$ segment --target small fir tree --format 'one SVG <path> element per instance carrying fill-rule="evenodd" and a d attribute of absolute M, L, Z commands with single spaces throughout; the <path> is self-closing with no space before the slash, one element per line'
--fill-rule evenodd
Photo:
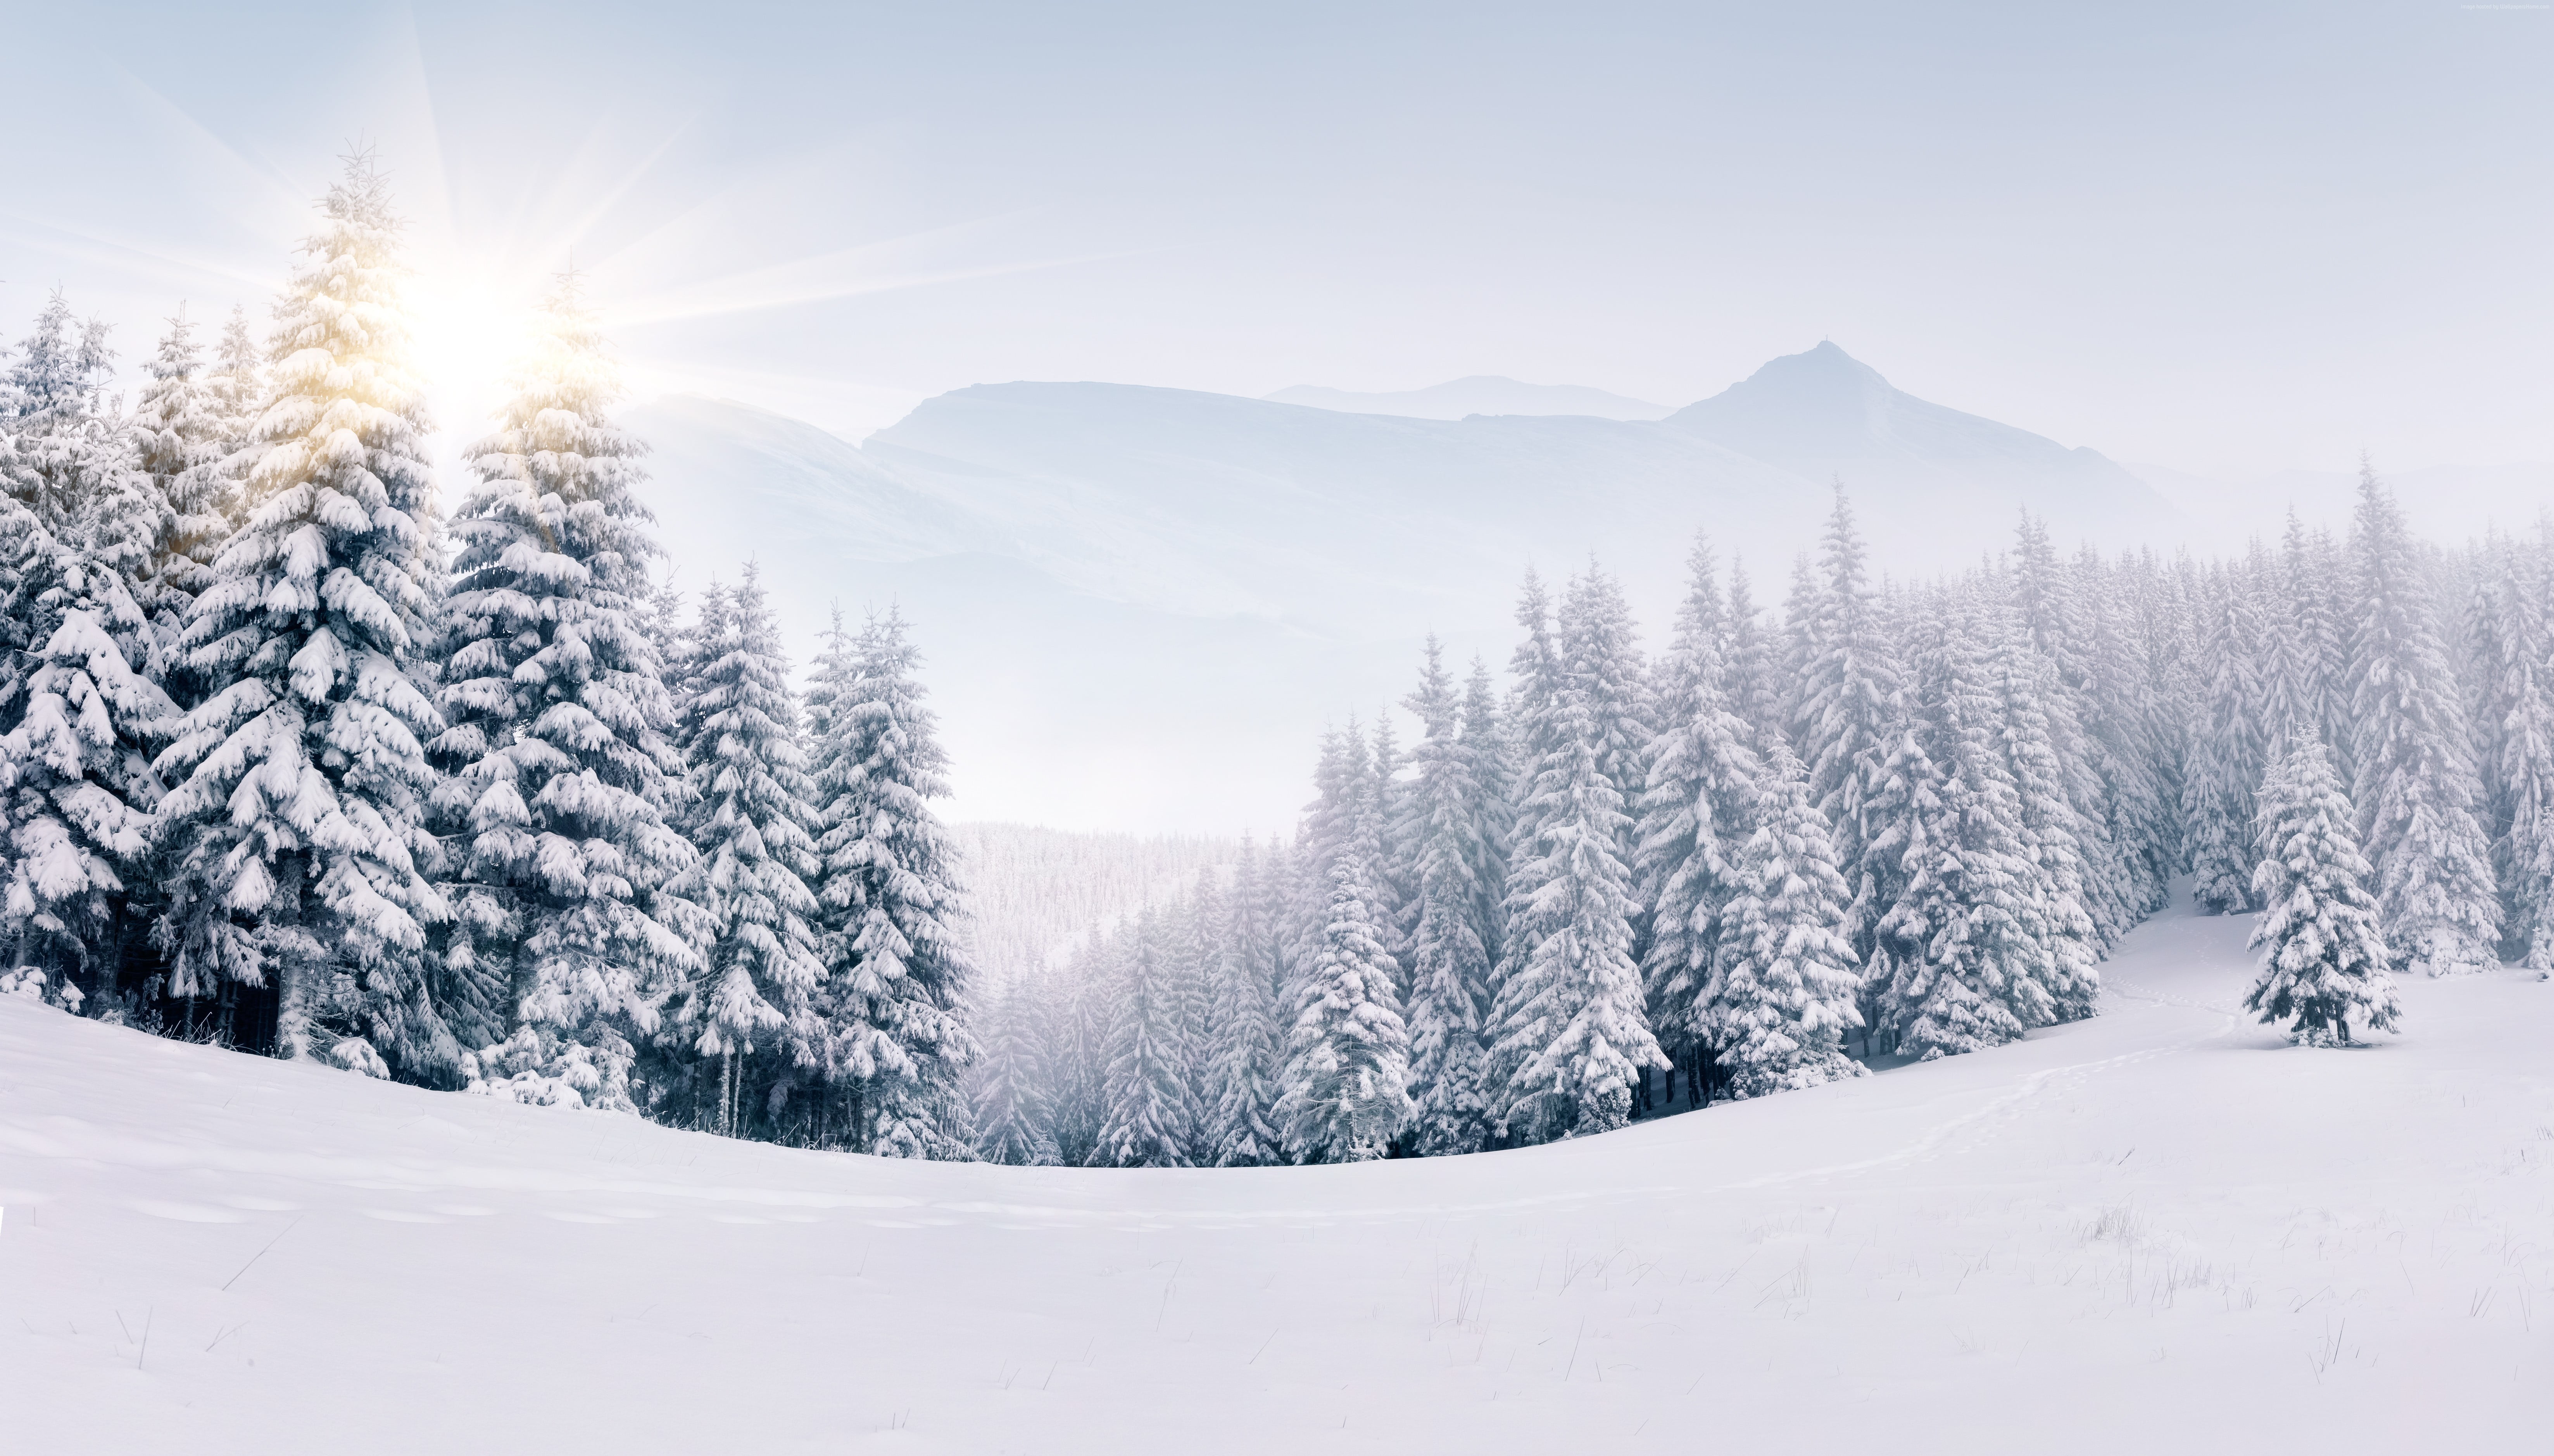
<path fill-rule="evenodd" d="M 2293 1019 L 2290 1036 L 2305 1046 L 2341 1046 L 2351 1044 L 2350 1020 L 2355 1017 L 2369 1030 L 2394 1030 L 2398 1008 L 2377 905 L 2364 886 L 2372 869 L 2357 843 L 2353 810 L 2320 740 L 2300 732 L 2262 788 L 2261 861 L 2255 888 L 2265 908 L 2249 941 L 2252 949 L 2267 952 L 2245 1005 L 2270 1024 Z"/>

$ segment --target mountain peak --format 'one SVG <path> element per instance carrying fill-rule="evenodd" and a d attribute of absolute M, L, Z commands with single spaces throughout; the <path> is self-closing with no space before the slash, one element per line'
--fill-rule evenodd
<path fill-rule="evenodd" d="M 1904 467 L 1975 480 L 1992 474 L 2044 484 L 2064 482 L 2148 495 L 2126 471 L 2090 451 L 2073 451 L 2043 436 L 1920 399 L 1895 388 L 1879 373 L 1827 339 L 1806 352 L 1772 359 L 1739 384 L 1669 416 L 1668 423 L 1730 449 L 1819 479 L 1828 475 L 1892 477 Z"/>

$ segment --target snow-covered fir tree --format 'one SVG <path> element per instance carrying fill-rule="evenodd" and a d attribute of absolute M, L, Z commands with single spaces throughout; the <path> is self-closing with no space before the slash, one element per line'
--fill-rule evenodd
<path fill-rule="evenodd" d="M 114 556 L 82 550 L 34 525 L 22 507 L 0 502 L 28 527 L 29 560 L 9 609 L 13 617 L 51 624 L 25 676 L 23 710 L 0 743 L 0 827 L 6 834 L 5 884 L 0 884 L 0 930 L 15 987 L 74 1008 L 97 991 L 112 989 L 116 966 L 149 928 L 124 913 L 128 889 L 144 882 L 154 812 L 165 791 L 150 758 L 175 725 L 175 706 L 131 661 L 131 651 L 147 637 L 141 614 Z M 88 533 L 76 519 L 69 526 L 75 536 Z"/>
<path fill-rule="evenodd" d="M 1636 821 L 1629 816 L 1647 789 L 1653 711 L 1646 666 L 1637 645 L 1637 631 L 1620 584 L 1591 560 L 1587 571 L 1571 581 L 1557 617 L 1557 644 L 1566 683 L 1581 694 L 1580 718 L 1599 772 L 1618 794 L 1627 812 L 1617 846 L 1618 856 L 1628 865 L 1637 851 Z"/>
<path fill-rule="evenodd" d="M 904 1157 L 956 1158 L 970 1142 L 963 1078 L 977 1052 L 965 1025 L 975 968 L 958 933 L 964 905 L 956 845 L 930 805 L 948 794 L 946 757 L 917 673 L 920 656 L 899 614 L 871 616 L 856 638 L 845 634 L 838 616 L 810 683 L 808 714 L 815 760 L 813 784 L 826 983 L 820 999 L 826 1074 L 847 1104 L 849 1144 L 858 1151 Z"/>
<path fill-rule="evenodd" d="M 2448 671 L 2428 584 L 2391 493 L 2363 465 L 2352 542 L 2354 581 L 2351 699 L 2355 719 L 2356 804 L 2387 944 L 2398 966 L 2431 975 L 2496 965 L 2499 912 L 2487 836 L 2477 813 L 2480 789 L 2462 703 Z"/>
<path fill-rule="evenodd" d="M 226 484 L 222 470 L 231 422 L 213 389 L 193 336 L 193 325 L 181 312 L 171 323 L 148 365 L 131 421 L 136 466 L 147 483 L 147 498 L 154 511 L 150 559 L 138 595 L 141 608 L 154 623 L 153 653 L 163 676 L 167 674 L 166 652 L 181 632 L 193 601 L 213 580 L 212 563 L 232 526 L 221 506 Z"/>
<path fill-rule="evenodd" d="M 1825 819 L 1810 802 L 1804 769 L 1786 745 L 1770 745 L 1754 791 L 1757 826 L 1735 853 L 1735 894 L 1723 912 L 1725 928 L 1717 939 L 1715 966 L 1696 1020 L 1735 1096 L 1750 1097 L 1866 1074 L 1866 1067 L 1846 1055 L 1842 1038 L 1863 1022 L 1856 1003 L 1860 983 L 1851 948 L 1842 935 L 1848 898 Z"/>
<path fill-rule="evenodd" d="M 1799 698 L 1793 719 L 1794 739 L 1810 772 L 1813 796 L 1834 829 L 1836 846 L 1854 899 L 1846 933 L 1860 953 L 1868 953 L 1876 921 L 1897 898 L 1902 874 L 1893 856 L 1875 849 L 1883 829 L 1874 819 L 1873 804 L 1887 791 L 1893 734 L 1902 723 L 1900 668 L 1868 580 L 1865 549 L 1846 496 L 1839 486 L 1823 541 L 1819 577 L 1795 584 L 1796 611 L 1803 615 L 1794 635 L 1800 661 Z"/>
<path fill-rule="evenodd" d="M 975 1095 L 976 1149 L 986 1163 L 1046 1168 L 1061 1161 L 1053 1133 L 1053 1113 L 1047 1089 L 1050 1069 L 1045 1064 L 1035 1023 L 1042 1009 L 1028 984 L 1014 980 L 994 1002 Z"/>
<path fill-rule="evenodd" d="M 2267 953 L 2244 1005 L 2271 1024 L 2289 1020 L 2292 1038 L 2309 1046 L 2349 1045 L 2353 1018 L 2366 1030 L 2392 1030 L 2399 1012 L 2377 904 L 2366 888 L 2372 868 L 2358 846 L 2353 809 L 2319 739 L 2300 732 L 2261 788 L 2261 862 L 2256 873 L 2256 892 L 2264 908 L 2249 945 Z"/>
<path fill-rule="evenodd" d="M 1125 947 L 1119 1032 L 1113 1041 L 1105 1076 L 1104 1115 L 1092 1161 L 1114 1167 L 1179 1168 L 1192 1166 L 1191 1151 L 1195 1140 L 1192 1091 L 1186 1082 L 1185 1029 L 1179 1024 L 1180 1001 L 1162 952 L 1157 914 L 1149 904 L 1140 914 Z"/>
<path fill-rule="evenodd" d="M 1395 991 L 1397 970 L 1383 945 L 1360 855 L 1340 856 L 1330 869 L 1331 890 L 1318 953 L 1306 971 L 1290 1035 L 1276 1116 L 1289 1158 L 1298 1163 L 1361 1162 L 1384 1157 L 1415 1113 L 1408 1090 L 1409 1041 Z"/>
<path fill-rule="evenodd" d="M 1703 1033 L 1701 1004 L 1720 937 L 1722 912 L 1738 889 L 1738 850 L 1754 828 L 1758 764 L 1749 725 L 1733 711 L 1727 687 L 1727 658 L 1734 645 L 1708 543 L 1698 538 L 1688 558 L 1688 585 L 1670 649 L 1657 666 L 1656 732 L 1648 744 L 1646 781 L 1637 816 L 1636 895 L 1648 917 L 1650 934 L 1642 968 L 1651 1025 L 1671 1058 L 1684 1059 L 1710 1043 Z"/>
<path fill-rule="evenodd" d="M 1405 703 L 1421 722 L 1423 736 L 1412 752 L 1417 771 L 1408 796 L 1401 837 L 1409 843 L 1413 860 L 1408 1011 L 1410 1043 L 1409 1086 L 1416 1110 L 1409 1144 L 1422 1157 L 1480 1151 L 1492 1129 L 1482 1026 L 1489 998 L 1490 959 L 1479 922 L 1486 891 L 1479 878 L 1489 861 L 1492 827 L 1480 822 L 1480 774 L 1500 768 L 1495 759 L 1486 764 L 1464 729 L 1454 684 L 1444 665 L 1441 643 L 1430 635 L 1420 687 Z"/>
<path fill-rule="evenodd" d="M 2203 914 L 2243 913 L 2255 909 L 2250 883 L 2256 854 L 2254 793 L 2262 778 L 2267 748 L 2258 714 L 2263 695 L 2258 667 L 2259 627 L 2255 597 L 2230 572 L 2222 572 L 2208 585 L 2199 650 L 2202 700 L 2190 734 L 2193 750 L 2184 781 L 2183 800 L 2195 904 Z"/>
<path fill-rule="evenodd" d="M 2547 615 L 2554 606 L 2554 538 L 2532 546 L 2502 541 L 2491 549 L 2475 596 L 2481 649 L 2473 666 L 2481 715 L 2478 735 L 2484 745 L 2489 821 L 2501 895 L 2504 947 L 2532 969 L 2554 968 L 2554 623 Z M 2554 537 L 2554 520 L 2545 534 Z"/>
<path fill-rule="evenodd" d="M 440 604 L 428 599 L 425 550 L 435 501 L 422 446 L 428 423 L 407 358 L 397 222 L 384 176 L 359 153 L 323 202 L 321 228 L 303 244 L 304 261 L 277 309 L 271 392 L 251 440 L 243 523 L 214 560 L 214 580 L 195 600 L 178 646 L 186 667 L 219 686 L 191 713 L 157 767 L 176 783 L 160 808 L 161 839 L 170 858 L 170 989 L 179 997 L 203 996 L 229 980 L 273 995 L 274 1046 L 287 1057 L 324 1051 L 343 1065 L 429 1081 L 457 1078 L 462 1045 L 429 993 L 424 935 L 446 910 L 428 878 L 436 848 L 422 824 L 433 775 L 422 742 L 443 725 L 414 671 L 411 652 Z"/>
<path fill-rule="evenodd" d="M 788 684 L 788 666 L 755 567 L 749 565 L 738 589 L 705 592 L 678 710 L 676 741 L 685 763 L 690 798 L 681 825 L 698 855 L 667 887 L 703 912 L 702 968 L 674 997 L 658 1036 L 676 1053 L 702 1060 L 686 1084 L 665 1085 L 669 1114 L 734 1136 L 786 1111 L 765 1095 L 752 1063 L 759 1052 L 775 1088 L 795 1086 L 797 1074 L 822 1065 L 826 1036 L 816 1003 L 826 968 L 818 943 L 818 902 L 806 883 L 819 866 L 807 823 L 813 813 L 798 703 Z M 693 1070 L 677 1063 L 673 1077 Z"/>
<path fill-rule="evenodd" d="M 2066 762 L 2053 739 L 2048 703 L 2060 688 L 2052 665 L 2038 655 L 2018 623 L 1993 624 L 1989 628 L 1998 637 L 1989 666 L 2002 715 L 2000 737 L 2015 792 L 2029 874 L 2021 902 L 2026 908 L 2026 932 L 2043 951 L 2038 976 L 2057 1021 L 2091 1016 L 2099 993 L 2095 962 L 2106 944 L 2090 912 L 2097 898 L 2087 890 L 2091 869 L 2081 848 L 2087 834 L 2086 821 L 2077 814 L 2066 781 Z"/>
<path fill-rule="evenodd" d="M 1632 923 L 1639 909 L 1618 847 L 1627 836 L 1621 795 L 1598 767 L 1596 734 L 1586 689 L 1566 678 L 1542 729 L 1547 744 L 1517 821 L 1506 898 L 1507 932 L 1487 1033 L 1497 1120 L 1504 1136 L 1526 1144 L 1600 1132 L 1623 1125 L 1633 1110 L 1634 1087 L 1646 1069 L 1669 1064 L 1646 1021 Z"/>
<path fill-rule="evenodd" d="M 449 770 L 433 797 L 450 844 L 451 931 L 439 949 L 446 1003 L 475 1023 L 466 1069 L 474 1088 L 522 1100 L 636 1109 L 630 1074 L 639 1047 L 659 1029 L 661 1008 L 702 966 L 694 946 L 709 934 L 698 908 L 666 887 L 698 857 L 671 822 L 683 796 L 683 761 L 668 737 L 674 716 L 647 616 L 653 517 L 639 498 L 641 447 L 607 416 L 621 385 L 573 276 L 553 287 L 494 431 L 464 452 L 477 479 L 458 505 L 439 705 L 449 727 L 430 745 Z"/>
<path fill-rule="evenodd" d="M 1945 592 L 1930 605 L 1914 670 L 1924 758 L 1933 779 L 1915 816 L 1920 835 L 1907 851 L 1908 882 L 1877 928 L 1873 973 L 1886 979 L 1881 1001 L 1899 1051 L 1925 1060 L 2001 1045 L 2052 1019 L 2041 884 L 2032 860 L 2020 796 L 2001 745 L 2002 706 L 1996 698 L 1975 605 Z"/>
<path fill-rule="evenodd" d="M 1215 1167 L 1261 1167 L 1283 1161 L 1283 1142 L 1272 1120 L 1282 1046 L 1277 1010 L 1276 897 L 1268 887 L 1256 841 L 1245 835 L 1227 906 L 1207 1081 L 1213 1095 L 1207 1115 L 1204 1162 Z"/>

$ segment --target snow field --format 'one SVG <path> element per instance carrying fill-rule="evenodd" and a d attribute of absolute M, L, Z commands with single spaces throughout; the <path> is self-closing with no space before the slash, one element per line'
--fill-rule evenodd
<path fill-rule="evenodd" d="M 2405 1036 L 2358 1052 L 2295 1050 L 2234 1012 L 2251 975 L 2246 919 L 2166 915 L 2140 928 L 2106 966 L 2105 1014 L 2004 1048 L 1536 1149 L 1456 1159 L 1281 1170 L 1102 1171 L 899 1163 L 732 1142 L 635 1121 L 436 1093 L 155 1039 L 0 997 L 0 1397 L 12 1451 L 1584 1451 L 1629 1443 L 1771 1451 L 2526 1450 L 2537 1439 L 2554 1365 L 2554 989 L 2522 971 L 2403 983 Z"/>

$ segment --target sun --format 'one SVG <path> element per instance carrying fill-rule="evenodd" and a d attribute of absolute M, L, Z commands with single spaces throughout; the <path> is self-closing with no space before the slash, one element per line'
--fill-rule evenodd
<path fill-rule="evenodd" d="M 509 376 L 523 358 L 530 341 L 530 325 L 545 278 L 532 273 L 427 262 L 419 265 L 407 287 L 412 356 L 437 431 L 452 449 L 484 434 L 507 397 Z"/>

